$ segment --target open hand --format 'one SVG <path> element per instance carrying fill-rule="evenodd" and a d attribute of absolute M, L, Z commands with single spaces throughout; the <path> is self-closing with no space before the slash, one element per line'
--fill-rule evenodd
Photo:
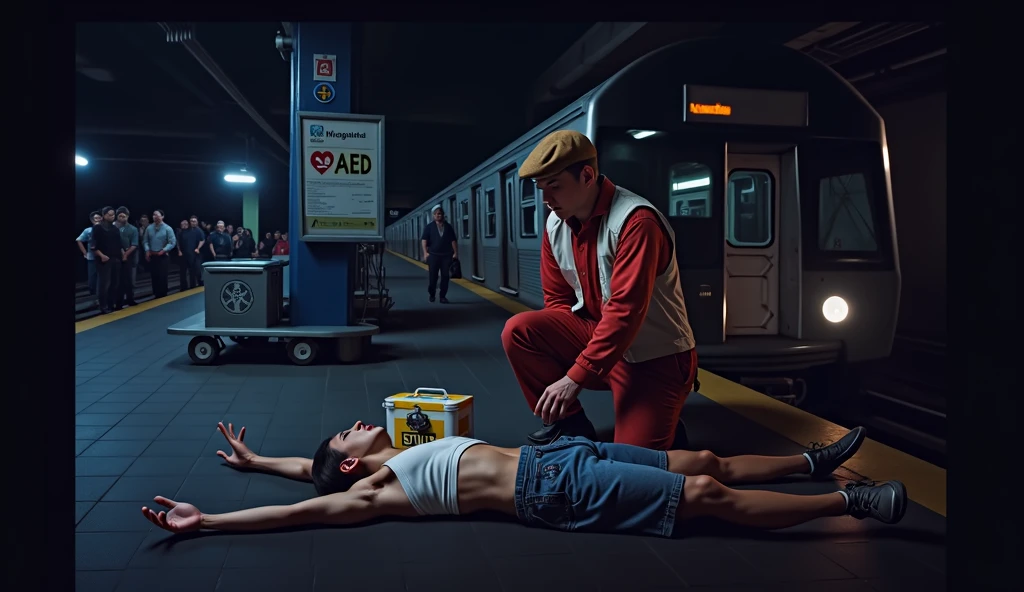
<path fill-rule="evenodd" d="M 535 415 L 540 416 L 544 424 L 549 425 L 565 417 L 566 413 L 583 388 L 567 376 L 565 376 L 546 388 L 539 400 L 534 410 Z"/>
<path fill-rule="evenodd" d="M 170 510 L 157 512 L 144 506 L 142 510 L 143 515 L 152 523 L 164 529 L 177 534 L 199 530 L 203 514 L 195 506 L 185 503 L 179 503 L 157 495 L 154 501 Z"/>
<path fill-rule="evenodd" d="M 229 423 L 226 428 L 222 422 L 218 422 L 218 429 L 224 436 L 227 440 L 232 450 L 232 454 L 230 456 L 220 449 L 215 453 L 230 465 L 237 468 L 242 468 L 251 464 L 257 455 L 250 450 L 243 442 L 245 432 L 245 428 L 243 425 L 236 438 L 233 428 L 233 424 Z"/>

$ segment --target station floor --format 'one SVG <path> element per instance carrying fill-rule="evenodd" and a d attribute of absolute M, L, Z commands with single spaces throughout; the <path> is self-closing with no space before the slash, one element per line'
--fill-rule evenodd
<path fill-rule="evenodd" d="M 803 526 L 768 533 L 729 528 L 719 524 L 691 525 L 671 540 L 635 536 L 565 533 L 532 529 L 496 518 L 385 522 L 365 526 L 254 534 L 206 534 L 177 537 L 153 527 L 139 512 L 157 494 L 192 503 L 208 513 L 265 505 L 294 503 L 315 495 L 312 485 L 269 475 L 233 471 L 214 454 L 227 446 L 215 427 L 218 421 L 247 427 L 245 441 L 257 454 L 310 456 L 321 439 L 360 420 L 381 424 L 384 397 L 426 385 L 475 396 L 476 436 L 501 446 L 519 446 L 538 422 L 526 406 L 500 346 L 499 333 L 510 312 L 460 282 L 451 286 L 449 306 L 427 302 L 424 271 L 406 259 L 386 256 L 388 286 L 396 302 L 368 361 L 353 366 L 327 363 L 306 367 L 291 366 L 280 349 L 251 351 L 231 345 L 214 367 L 194 367 L 185 351 L 188 338 L 166 335 L 166 326 L 204 309 L 202 292 L 142 310 L 125 312 L 76 328 L 76 587 L 77 591 L 322 591 L 343 589 L 480 591 L 657 590 L 888 591 L 945 589 L 945 520 L 942 514 L 912 503 L 902 524 L 892 527 L 845 517 L 818 520 Z M 693 393 L 684 408 L 692 447 L 707 448 L 721 455 L 752 453 L 775 455 L 801 453 L 808 442 L 770 430 L 757 414 Z M 611 439 L 612 407 L 609 394 L 585 392 L 581 398 L 602 437 Z M 833 491 L 841 485 L 798 478 L 758 487 L 803 494 Z M 711 377 L 703 390 L 725 388 Z M 915 498 L 914 480 L 902 476 Z M 844 467 L 839 476 L 859 478 Z"/>

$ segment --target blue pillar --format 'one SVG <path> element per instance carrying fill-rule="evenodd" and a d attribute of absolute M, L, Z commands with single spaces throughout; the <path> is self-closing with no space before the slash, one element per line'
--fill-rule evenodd
<path fill-rule="evenodd" d="M 290 151 L 289 229 L 290 255 L 289 263 L 290 319 L 292 325 L 349 325 L 352 294 L 351 269 L 355 267 L 356 247 L 353 243 L 301 242 L 302 229 L 301 195 L 298 188 L 302 167 L 302 131 L 296 127 L 295 112 L 300 111 L 335 113 L 350 113 L 352 104 L 353 40 L 352 23 L 302 22 L 295 25 L 291 59 L 292 81 Z M 336 55 L 336 82 L 332 82 L 336 95 L 330 103 L 321 103 L 314 97 L 314 55 Z"/>

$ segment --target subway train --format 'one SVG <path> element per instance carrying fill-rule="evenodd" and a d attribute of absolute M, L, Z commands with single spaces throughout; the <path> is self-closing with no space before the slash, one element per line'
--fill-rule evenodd
<path fill-rule="evenodd" d="M 800 396 L 792 385 L 810 375 L 849 375 L 860 363 L 889 356 L 894 338 L 901 285 L 885 130 L 882 118 L 853 87 L 829 67 L 800 52 L 781 46 L 756 46 L 729 39 L 704 39 L 677 43 L 640 58 L 509 145 L 386 228 L 388 249 L 416 259 L 421 252 L 420 237 L 434 205 L 442 205 L 458 236 L 462 270 L 467 279 L 538 309 L 543 303 L 538 261 L 545 220 L 542 194 L 532 181 L 518 179 L 517 168 L 541 139 L 552 131 L 568 129 L 584 132 L 597 146 L 599 173 L 647 199 L 667 215 L 676 237 L 676 255 L 701 367 L 752 384 L 790 388 L 789 396 Z"/>

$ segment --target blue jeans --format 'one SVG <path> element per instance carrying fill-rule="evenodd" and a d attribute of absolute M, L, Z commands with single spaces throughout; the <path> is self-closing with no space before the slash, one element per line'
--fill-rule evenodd
<path fill-rule="evenodd" d="M 567 531 L 616 532 L 671 537 L 686 477 L 668 471 L 668 453 L 622 444 L 597 443 L 581 437 L 562 437 L 546 446 L 522 446 L 516 482 L 516 510 L 518 519 L 525 524 Z"/>

